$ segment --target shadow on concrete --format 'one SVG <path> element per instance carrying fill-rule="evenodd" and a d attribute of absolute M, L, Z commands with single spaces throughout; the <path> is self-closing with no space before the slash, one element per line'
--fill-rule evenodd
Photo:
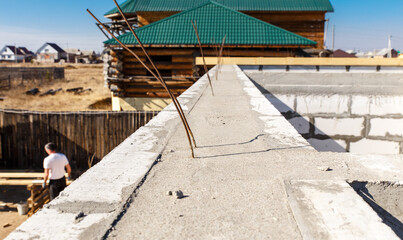
<path fill-rule="evenodd" d="M 299 134 L 307 140 L 313 148 L 320 152 L 346 152 L 346 149 L 340 145 L 330 137 L 324 133 L 319 129 L 296 112 L 290 107 L 284 103 L 270 92 L 260 85 L 255 81 L 249 77 L 252 82 L 273 106 L 282 114 L 293 127 L 297 130 Z M 301 126 L 306 126 L 309 125 L 309 133 L 303 132 L 299 130 Z M 321 132 L 321 134 L 315 134 L 315 130 Z"/>
<path fill-rule="evenodd" d="M 388 211 L 381 206 L 374 200 L 374 196 L 371 193 L 367 186 L 368 182 L 364 182 L 354 181 L 348 184 L 362 197 L 364 201 L 366 201 L 382 220 L 384 224 L 385 224 L 391 228 L 399 238 L 403 239 L 403 224 L 400 220 L 395 217 Z M 400 196 L 395 196 L 398 197 Z"/>
<path fill-rule="evenodd" d="M 284 150 L 295 149 L 304 148 L 309 146 L 311 145 L 303 145 L 299 146 L 289 147 L 271 148 L 263 150 L 246 152 L 233 153 L 225 154 L 214 155 L 198 157 L 194 157 L 197 159 L 210 158 L 224 157 L 240 155 L 251 154 L 255 154 L 267 152 L 272 151 Z"/>

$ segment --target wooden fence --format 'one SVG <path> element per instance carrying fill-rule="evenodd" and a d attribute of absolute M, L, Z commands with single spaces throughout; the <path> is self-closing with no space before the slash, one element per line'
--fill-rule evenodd
<path fill-rule="evenodd" d="M 65 153 L 69 160 L 73 168 L 84 170 L 88 168 L 88 161 L 93 157 L 93 165 L 101 159 L 114 148 L 140 127 L 144 125 L 155 116 L 158 112 L 133 111 L 127 112 L 37 112 L 13 110 L 0 110 L 0 137 L 1 141 L 0 146 L 0 169 L 29 169 L 42 170 L 43 166 L 43 158 L 47 156 L 44 150 L 44 145 L 48 142 L 55 142 L 58 146 L 61 152 Z"/>
<path fill-rule="evenodd" d="M 11 77 L 10 76 L 6 77 L 0 78 L 0 89 L 10 89 L 11 87 Z"/>

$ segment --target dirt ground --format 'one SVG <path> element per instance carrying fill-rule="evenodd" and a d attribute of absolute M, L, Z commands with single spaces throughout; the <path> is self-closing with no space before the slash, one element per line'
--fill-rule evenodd
<path fill-rule="evenodd" d="M 38 80 L 28 83 L 18 84 L 10 90 L 0 90 L 0 97 L 5 98 L 0 103 L 0 108 L 7 109 L 16 109 L 38 111 L 82 111 L 105 110 L 111 110 L 110 91 L 104 87 L 103 72 L 103 64 L 64 64 L 62 65 L 56 64 L 55 67 L 65 67 L 65 80 L 53 80 L 49 81 L 43 80 Z M 72 88 L 78 88 L 89 89 L 92 91 L 86 91 L 80 94 L 76 94 L 65 90 Z M 55 90 L 61 88 L 63 89 L 54 95 L 40 96 L 39 95 L 51 89 Z M 36 96 L 26 95 L 26 91 L 37 87 L 40 91 Z M 19 64 L 18 66 L 30 67 L 38 67 L 38 65 L 26 64 L 25 65 Z M 42 65 L 48 67 L 53 65 Z"/>
<path fill-rule="evenodd" d="M 30 194 L 26 187 L 27 186 L 0 186 L 0 205 L 6 204 L 6 207 L 0 209 L 0 239 L 3 239 L 10 233 L 14 230 L 28 218 L 26 214 L 22 216 L 18 214 L 16 204 L 22 201 L 26 201 Z"/>
<path fill-rule="evenodd" d="M 17 84 L 10 90 L 0 90 L 0 97 L 5 98 L 0 103 L 0 108 L 5 109 L 16 109 L 36 111 L 86 111 L 111 110 L 110 91 L 104 87 L 103 72 L 103 64 L 94 65 L 78 64 L 66 64 L 62 65 L 57 64 L 53 65 L 42 65 L 45 67 L 53 66 L 58 67 L 65 67 L 65 80 L 42 81 L 36 80 L 29 83 Z M 0 186 L 0 205 L 7 204 L 4 208 L 0 206 L 0 239 L 3 239 L 27 219 L 27 215 L 20 216 L 17 211 L 16 204 L 22 201 L 26 201 L 29 196 L 29 192 L 25 186 Z M 85 89 L 91 88 L 91 91 L 87 91 L 81 94 L 75 94 L 66 90 L 72 88 L 77 88 L 82 87 Z M 57 92 L 55 95 L 39 96 L 40 94 L 52 89 L 58 89 L 62 87 L 62 91 Z M 25 92 L 33 88 L 37 88 L 41 91 L 36 96 L 28 95 Z M 35 67 L 39 65 L 27 64 L 15 64 L 12 66 Z M 0 66 L 9 66 L 11 65 L 0 64 Z"/>

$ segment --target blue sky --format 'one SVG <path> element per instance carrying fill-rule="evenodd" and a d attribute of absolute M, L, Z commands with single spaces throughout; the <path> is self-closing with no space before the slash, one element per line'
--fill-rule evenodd
<path fill-rule="evenodd" d="M 98 17 L 104 21 L 103 14 L 115 6 L 112 0 L 1 0 L 0 15 L 0 47 L 7 44 L 27 47 L 34 52 L 45 42 L 55 42 L 63 48 L 73 48 L 102 50 L 102 42 L 106 38 L 95 25 L 94 20 L 86 13 L 87 7 Z M 363 50 L 367 51 L 387 47 L 387 36 L 392 34 L 392 47 L 403 50 L 403 0 L 331 0 L 336 12 L 326 14 L 329 21 L 327 40 L 327 46 L 331 47 L 331 29 L 335 24 L 336 33 L 335 48 Z M 119 4 L 124 1 L 118 0 Z"/>

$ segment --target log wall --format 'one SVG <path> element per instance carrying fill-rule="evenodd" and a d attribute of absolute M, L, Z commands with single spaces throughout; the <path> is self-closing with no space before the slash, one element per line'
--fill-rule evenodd
<path fill-rule="evenodd" d="M 124 98 L 129 97 L 134 98 L 139 97 L 148 98 L 153 97 L 168 98 L 169 96 L 161 85 L 142 65 L 136 58 L 126 51 L 114 49 L 110 51 L 110 56 L 106 59 L 109 59 L 106 68 L 107 77 L 106 81 L 115 96 Z M 180 95 L 195 82 L 198 78 L 204 74 L 204 70 L 202 66 L 197 66 L 195 62 L 196 57 L 201 56 L 198 47 L 181 48 L 152 48 L 147 50 L 161 74 L 164 78 L 168 86 L 176 96 Z M 295 56 L 295 50 L 260 48 L 262 49 L 251 49 L 245 48 L 241 49 L 231 48 L 225 48 L 223 52 L 223 56 L 267 57 L 286 57 Z M 137 49 L 133 51 L 139 56 L 141 60 L 145 61 L 148 67 L 152 70 L 152 65 L 146 59 L 144 53 Z M 204 48 L 205 56 L 217 57 L 217 50 L 214 48 Z"/>
<path fill-rule="evenodd" d="M 43 170 L 43 160 L 46 154 L 43 148 L 46 143 L 51 142 L 55 142 L 59 148 L 68 158 L 73 169 L 79 169 L 84 170 L 88 168 L 88 160 L 94 156 L 93 164 L 97 163 L 101 159 L 131 134 L 152 119 L 159 112 L 130 111 L 132 112 L 36 112 L 12 110 L 0 110 L 0 130 L 1 150 L 0 169 L 28 169 Z"/>

